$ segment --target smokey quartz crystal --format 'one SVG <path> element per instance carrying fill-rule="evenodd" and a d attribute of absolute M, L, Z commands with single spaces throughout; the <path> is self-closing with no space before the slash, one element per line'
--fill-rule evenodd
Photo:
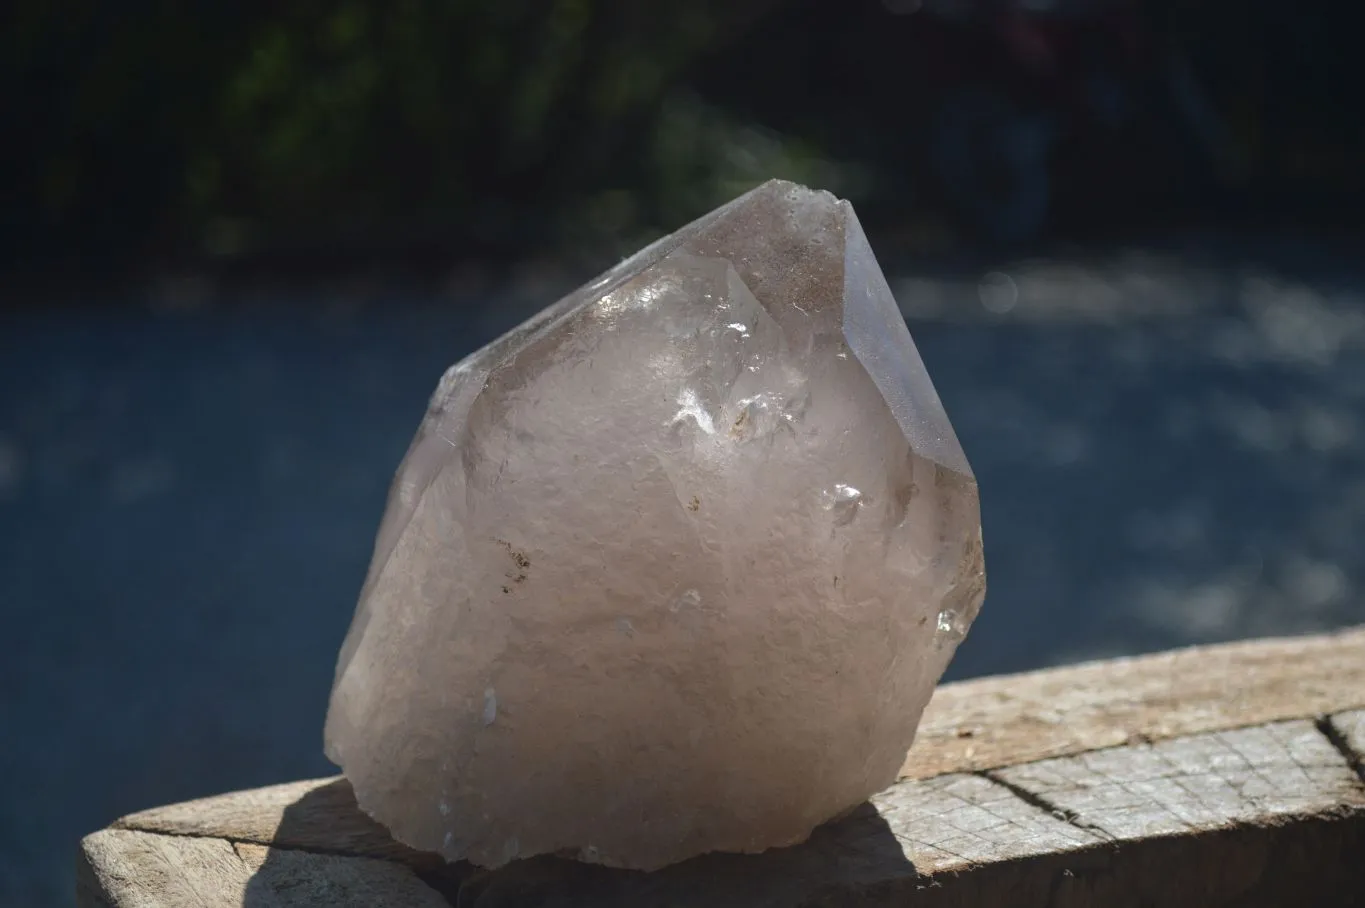
<path fill-rule="evenodd" d="M 985 588 L 977 483 L 851 205 L 825 193 L 773 180 L 657 242 L 447 371 L 394 481 L 354 620 L 339 657 L 326 726 L 326 751 L 351 780 L 360 806 L 407 845 L 491 868 L 535 854 L 556 853 L 618 867 L 653 869 L 709 851 L 754 852 L 795 843 L 895 780 L 931 692 L 981 605 Z"/>

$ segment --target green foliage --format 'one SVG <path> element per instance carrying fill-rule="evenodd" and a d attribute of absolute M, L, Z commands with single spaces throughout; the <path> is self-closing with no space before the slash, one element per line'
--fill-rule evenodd
<path fill-rule="evenodd" d="M 866 215 L 903 219 L 918 206 L 937 206 L 928 134 L 945 93 L 932 68 L 898 56 L 917 47 L 880 4 L 759 0 L 296 0 L 286 3 L 186 3 L 175 0 L 15 0 L 0 11 L 0 170 L 10 187 L 0 211 L 0 255 L 22 263 L 55 252 L 83 269 L 103 257 L 131 263 L 157 257 L 419 250 L 475 256 L 612 244 L 624 251 L 651 233 L 672 227 L 769 176 L 787 176 L 867 201 Z M 1240 192 L 1318 193 L 1329 208 L 1342 189 L 1360 193 L 1362 136 L 1355 94 L 1340 89 L 1358 67 L 1358 33 L 1345 20 L 1267 0 L 1190 5 L 1160 1 L 1160 32 L 1207 76 L 1208 101 L 1215 114 L 1219 173 Z M 1073 153 L 1056 183 L 1111 185 L 1112 166 L 1146 168 L 1156 185 L 1184 186 L 1184 146 L 1200 144 L 1173 134 L 1153 144 L 1173 151 L 1166 165 L 1140 153 L 1111 160 Z M 1082 215 L 1114 206 L 1074 191 Z M 1169 116 L 1152 129 L 1176 129 Z"/>
<path fill-rule="evenodd" d="M 27 170 L 17 222 L 36 215 L 53 236 L 117 244 L 121 240 L 178 252 L 228 254 L 292 245 L 381 244 L 461 235 L 493 245 L 547 240 L 544 224 L 570 231 L 647 229 L 651 217 L 693 209 L 712 195 L 724 160 L 726 122 L 708 119 L 706 141 L 668 139 L 679 132 L 676 83 L 687 66 L 772 4 L 774 0 L 498 0 L 364 0 L 228 5 L 139 2 L 119 6 L 83 0 L 57 4 L 20 2 L 3 34 L 3 65 L 40 142 L 6 162 Z"/>

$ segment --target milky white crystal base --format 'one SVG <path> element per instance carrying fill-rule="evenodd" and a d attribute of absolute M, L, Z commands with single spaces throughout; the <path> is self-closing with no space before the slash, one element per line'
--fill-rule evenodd
<path fill-rule="evenodd" d="M 985 589 L 975 481 L 852 209 L 828 194 L 772 181 L 656 244 L 447 371 L 396 478 L 351 631 L 341 653 L 326 728 L 327 753 L 350 777 L 360 804 L 405 844 L 489 867 L 549 851 L 616 866 L 649 870 L 708 851 L 752 852 L 794 843 L 894 781 L 929 695 L 980 605 Z"/>

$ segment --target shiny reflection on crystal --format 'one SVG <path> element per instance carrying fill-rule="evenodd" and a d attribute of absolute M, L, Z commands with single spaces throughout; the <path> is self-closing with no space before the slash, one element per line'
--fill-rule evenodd
<path fill-rule="evenodd" d="M 695 608 L 701 604 L 702 600 L 701 594 L 696 589 L 688 589 L 678 596 L 670 605 L 670 611 L 677 612 Z"/>
<path fill-rule="evenodd" d="M 824 492 L 822 496 L 824 509 L 832 513 L 836 526 L 845 526 L 853 521 L 863 503 L 863 496 L 860 490 L 848 484 L 838 483 L 831 489 Z"/>
<path fill-rule="evenodd" d="M 677 402 L 679 409 L 674 415 L 671 422 L 675 425 L 685 424 L 689 421 L 707 435 L 714 435 L 716 431 L 712 416 L 702 406 L 697 392 L 690 388 L 683 388 L 678 395 Z"/>
<path fill-rule="evenodd" d="M 968 620 L 966 616 L 954 609 L 944 609 L 937 615 L 935 643 L 938 647 L 959 642 L 966 634 L 968 627 Z"/>

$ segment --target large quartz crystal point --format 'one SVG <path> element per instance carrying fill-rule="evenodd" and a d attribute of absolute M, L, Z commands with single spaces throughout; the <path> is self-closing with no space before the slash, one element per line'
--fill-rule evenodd
<path fill-rule="evenodd" d="M 326 752 L 348 775 L 360 805 L 407 845 L 488 867 L 551 851 L 617 867 L 652 869 L 708 851 L 756 852 L 793 843 L 895 781 L 930 693 L 979 608 L 985 589 L 976 481 L 850 204 L 790 183 L 770 181 L 634 256 L 446 372 L 395 479 L 352 626 L 340 654 L 326 727 Z"/>

